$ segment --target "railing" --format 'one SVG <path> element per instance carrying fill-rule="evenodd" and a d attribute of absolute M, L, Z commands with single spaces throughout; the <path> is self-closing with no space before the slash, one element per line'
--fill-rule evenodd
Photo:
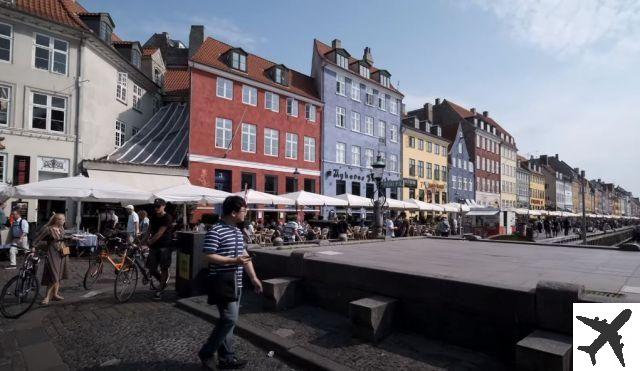
<path fill-rule="evenodd" d="M 630 239 L 633 237 L 634 226 L 627 226 L 614 230 L 594 232 L 587 234 L 587 245 L 596 246 L 614 246 Z M 583 244 L 583 239 L 581 235 L 566 237 L 567 238 L 560 238 L 552 243 L 556 244 Z"/>

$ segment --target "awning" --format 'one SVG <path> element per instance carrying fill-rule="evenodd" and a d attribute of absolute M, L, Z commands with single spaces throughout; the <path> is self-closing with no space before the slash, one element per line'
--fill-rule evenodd
<path fill-rule="evenodd" d="M 87 172 L 90 178 L 120 184 L 141 190 L 158 190 L 180 185 L 190 184 L 187 176 L 155 174 L 130 172 L 99 170 L 93 170 L 89 169 Z"/>
<path fill-rule="evenodd" d="M 471 210 L 465 215 L 470 216 L 492 216 L 497 214 L 500 212 L 497 210 Z"/>

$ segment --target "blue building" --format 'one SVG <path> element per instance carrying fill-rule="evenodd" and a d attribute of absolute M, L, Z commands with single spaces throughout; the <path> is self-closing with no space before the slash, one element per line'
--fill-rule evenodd
<path fill-rule="evenodd" d="M 473 146 L 474 140 L 474 135 L 472 131 L 465 132 L 464 128 L 462 124 L 457 124 L 457 130 L 449 135 L 445 132 L 445 137 L 453 142 L 449 151 L 449 168 L 448 191 L 451 202 L 465 203 L 465 200 L 475 200 L 475 195 L 474 187 L 475 179 L 473 160 L 470 155 L 468 150 L 469 146 Z"/>
<path fill-rule="evenodd" d="M 335 39 L 330 46 L 314 39 L 312 71 L 316 86 L 324 103 L 322 142 L 322 193 L 331 196 L 349 193 L 366 197 L 373 197 L 375 186 L 371 174 L 371 165 L 379 154 L 384 157 L 386 164 L 384 180 L 401 180 L 401 111 L 403 95 L 391 85 L 389 72 L 374 66 L 370 49 L 366 47 L 362 59 L 353 58 L 342 46 L 340 40 Z M 398 187 L 386 191 L 386 197 L 398 199 L 400 194 Z"/>

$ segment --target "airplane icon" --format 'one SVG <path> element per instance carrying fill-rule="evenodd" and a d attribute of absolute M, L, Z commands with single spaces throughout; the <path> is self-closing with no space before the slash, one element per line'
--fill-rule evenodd
<path fill-rule="evenodd" d="M 609 324 L 606 319 L 600 321 L 598 317 L 592 319 L 581 316 L 576 316 L 576 318 L 593 329 L 599 332 L 601 334 L 588 346 L 579 346 L 576 348 L 589 354 L 593 365 L 596 364 L 595 354 L 608 342 L 613 350 L 619 361 L 624 368 L 625 366 L 622 350 L 624 344 L 620 342 L 622 338 L 622 336 L 618 334 L 619 329 L 630 319 L 632 312 L 630 309 L 625 309 Z"/>

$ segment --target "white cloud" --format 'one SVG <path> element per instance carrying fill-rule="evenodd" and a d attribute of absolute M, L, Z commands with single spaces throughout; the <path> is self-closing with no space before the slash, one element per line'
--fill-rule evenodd
<path fill-rule="evenodd" d="M 579 57 L 582 62 L 599 63 L 625 64 L 640 56 L 640 1 L 614 0 L 541 0 L 537 1 L 527 0 L 473 0 L 482 8 L 493 13 L 508 26 L 512 36 L 561 59 Z"/>

